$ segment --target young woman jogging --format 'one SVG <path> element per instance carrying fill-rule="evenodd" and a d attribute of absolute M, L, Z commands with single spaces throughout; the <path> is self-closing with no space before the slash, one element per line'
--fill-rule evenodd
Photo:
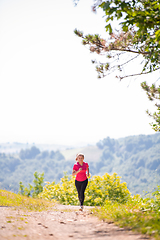
<path fill-rule="evenodd" d="M 84 193 L 88 183 L 89 171 L 89 167 L 88 163 L 84 162 L 84 154 L 80 153 L 76 155 L 76 159 L 77 163 L 75 165 L 74 163 L 72 175 L 75 176 L 76 174 L 75 184 L 78 194 L 78 196 L 80 204 L 80 210 L 83 211 L 83 207 L 84 199 L 85 198 Z"/>

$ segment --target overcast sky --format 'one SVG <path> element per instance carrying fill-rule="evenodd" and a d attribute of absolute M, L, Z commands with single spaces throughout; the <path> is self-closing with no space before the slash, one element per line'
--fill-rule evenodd
<path fill-rule="evenodd" d="M 155 134 L 148 123 L 152 121 L 147 115 L 145 111 L 148 109 L 152 110 L 153 104 L 149 102 L 140 85 L 143 79 L 149 81 L 153 78 L 153 74 L 142 79 L 126 79 L 120 82 L 111 76 L 99 80 L 91 61 L 93 55 L 89 53 L 88 49 L 81 44 L 81 39 L 75 36 L 73 32 L 75 28 L 82 30 L 86 33 L 100 33 L 105 37 L 105 23 L 100 10 L 96 15 L 91 10 L 92 1 L 81 0 L 76 8 L 71 0 L 63 0 L 59 1 L 51 0 L 0 0 L 0 94 L 0 142 L 11 142 L 60 144 L 73 145 L 81 143 L 95 143 L 108 136 L 112 138 L 118 138 L 131 135 L 146 134 Z M 138 68 L 138 63 L 131 67 L 134 69 Z"/>

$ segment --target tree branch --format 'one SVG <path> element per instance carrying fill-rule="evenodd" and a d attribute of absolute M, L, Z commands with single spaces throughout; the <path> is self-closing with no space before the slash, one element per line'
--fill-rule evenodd
<path fill-rule="evenodd" d="M 128 63 L 138 57 L 140 56 L 137 54 L 138 55 L 130 59 L 126 62 L 120 65 L 122 66 Z"/>
<path fill-rule="evenodd" d="M 125 78 L 136 76 L 141 75 L 152 73 L 155 71 L 159 70 L 160 68 L 160 67 L 156 69 L 151 72 L 150 71 L 148 72 L 143 72 L 135 74 L 128 75 L 121 77 L 119 77 L 120 79 L 121 80 Z"/>
<path fill-rule="evenodd" d="M 112 50 L 113 52 L 113 50 L 117 51 L 121 51 L 133 53 L 139 54 L 146 55 L 150 54 L 150 52 L 144 52 L 136 51 L 128 49 L 124 49 L 114 48 L 114 47 L 108 51 Z"/>

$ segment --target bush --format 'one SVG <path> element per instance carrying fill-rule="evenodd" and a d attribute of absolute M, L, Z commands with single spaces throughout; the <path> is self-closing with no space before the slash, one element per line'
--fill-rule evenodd
<path fill-rule="evenodd" d="M 120 204 L 116 202 L 112 203 L 108 200 L 104 203 L 106 204 L 100 208 L 95 210 L 95 213 L 99 218 L 110 222 L 110 221 L 115 223 L 122 227 L 128 227 L 135 231 L 155 237 L 156 240 L 160 239 L 160 186 L 158 186 L 154 193 L 146 198 L 143 198 L 138 195 L 129 198 L 127 202 L 125 203 Z"/>
<path fill-rule="evenodd" d="M 38 194 L 42 192 L 43 190 L 44 177 L 44 173 L 41 174 L 36 172 L 34 173 L 34 177 L 35 177 L 33 181 L 34 185 L 33 187 L 30 183 L 29 186 L 30 187 L 24 187 L 23 183 L 20 180 L 19 187 L 19 194 L 23 195 L 24 196 L 30 197 L 31 195 L 33 198 L 37 198 Z"/>
<path fill-rule="evenodd" d="M 127 188 L 126 183 L 120 183 L 120 178 L 115 172 L 114 174 L 110 176 L 110 175 L 106 173 L 103 177 L 98 176 L 94 176 L 91 178 L 89 180 L 88 186 L 87 186 L 85 194 L 85 203 L 83 204 L 90 206 L 100 206 L 104 205 L 106 200 L 116 201 L 117 202 L 122 203 L 126 202 L 129 197 L 130 197 L 130 193 L 128 189 Z M 79 203 L 77 193 L 74 182 L 75 178 L 70 176 L 65 175 L 61 180 L 61 182 L 57 184 L 54 183 L 56 182 L 49 183 L 44 187 L 43 192 L 38 195 L 39 198 L 41 198 L 49 200 L 53 199 L 58 200 L 61 204 L 65 204 L 78 205 Z"/>

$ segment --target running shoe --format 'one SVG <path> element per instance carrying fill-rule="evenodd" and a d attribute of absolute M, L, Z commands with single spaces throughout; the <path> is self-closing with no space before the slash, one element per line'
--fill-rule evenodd
<path fill-rule="evenodd" d="M 79 211 L 83 211 L 83 206 L 80 206 L 80 207 Z"/>

